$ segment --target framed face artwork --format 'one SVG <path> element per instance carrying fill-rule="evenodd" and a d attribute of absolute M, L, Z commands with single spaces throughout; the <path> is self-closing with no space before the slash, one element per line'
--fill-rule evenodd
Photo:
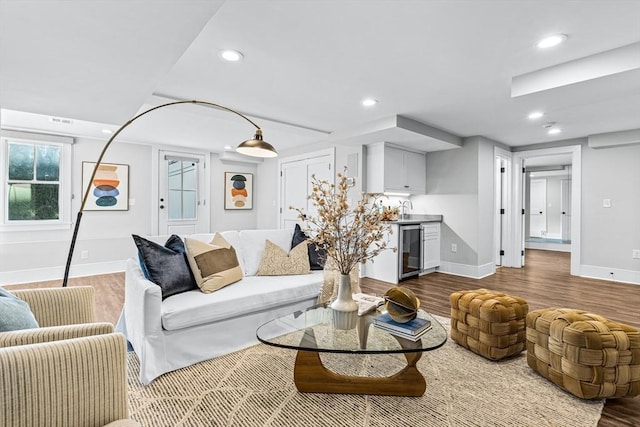
<path fill-rule="evenodd" d="M 225 179 L 224 208 L 228 210 L 250 210 L 253 206 L 253 174 L 249 173 L 225 172 Z"/>
<path fill-rule="evenodd" d="M 90 186 L 90 190 L 84 210 L 89 211 L 95 211 L 110 210 L 114 211 L 121 210 L 125 211 L 128 210 L 129 170 L 129 165 L 102 163 L 98 166 L 94 179 L 90 182 L 91 175 L 96 163 L 94 162 L 82 162 L 82 180 L 83 196 L 88 184 Z"/>

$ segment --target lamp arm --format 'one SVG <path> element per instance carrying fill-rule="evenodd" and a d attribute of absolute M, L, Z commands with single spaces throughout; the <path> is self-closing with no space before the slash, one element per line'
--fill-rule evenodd
<path fill-rule="evenodd" d="M 107 150 L 118 135 L 126 128 L 139 118 L 153 111 L 166 107 L 181 104 L 193 104 L 202 105 L 227 111 L 236 114 L 250 123 L 259 131 L 261 131 L 260 127 L 248 117 L 237 111 L 225 106 L 211 102 L 195 100 L 183 100 L 166 103 L 156 106 L 144 111 L 130 119 L 117 130 L 106 143 L 101 152 L 93 169 L 81 202 L 80 208 L 78 212 L 70 246 L 64 272 L 62 287 L 66 287 L 68 282 L 69 272 L 79 228 L 86 202 L 87 202 L 91 187 L 88 183 L 93 182 L 98 169 Z"/>

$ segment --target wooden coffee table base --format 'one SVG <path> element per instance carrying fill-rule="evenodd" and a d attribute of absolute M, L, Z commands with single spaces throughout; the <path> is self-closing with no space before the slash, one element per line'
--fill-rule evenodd
<path fill-rule="evenodd" d="M 341 375 L 328 370 L 322 363 L 318 352 L 302 350 L 298 350 L 295 362 L 294 373 L 294 381 L 297 388 L 300 392 L 315 393 L 329 393 L 375 395 L 409 396 L 414 397 L 422 396 L 426 389 L 426 381 L 416 367 L 416 363 L 421 358 L 422 352 L 404 353 L 407 360 L 407 366 L 396 374 L 388 377 L 365 377 Z"/>

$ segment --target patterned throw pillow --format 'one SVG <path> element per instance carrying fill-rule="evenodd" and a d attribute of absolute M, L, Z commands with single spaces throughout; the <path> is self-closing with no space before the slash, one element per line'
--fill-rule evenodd
<path fill-rule="evenodd" d="M 238 261 L 235 249 L 217 232 L 213 239 L 209 244 L 195 239 L 185 238 L 188 259 L 197 284 L 203 293 L 211 293 L 223 287 L 236 282 L 243 278 L 243 273 Z"/>
<path fill-rule="evenodd" d="M 299 244 L 288 253 L 279 246 L 267 239 L 265 243 L 265 248 L 261 262 L 256 275 L 259 276 L 285 275 L 310 274 L 310 269 L 307 244 L 306 241 Z"/>
<path fill-rule="evenodd" d="M 143 238 L 137 235 L 132 235 L 139 252 L 139 257 L 144 276 L 161 288 L 162 299 L 197 288 L 196 284 L 186 259 L 185 248 L 183 243 L 179 236 L 175 235 L 171 235 L 163 247 L 158 244 Z"/>

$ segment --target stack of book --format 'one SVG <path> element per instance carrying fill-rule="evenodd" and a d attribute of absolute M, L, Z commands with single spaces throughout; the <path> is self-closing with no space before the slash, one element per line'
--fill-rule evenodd
<path fill-rule="evenodd" d="M 398 336 L 414 341 L 418 341 L 431 327 L 431 322 L 428 320 L 420 318 L 416 318 L 406 323 L 400 323 L 393 320 L 388 313 L 384 313 L 374 318 L 374 326 L 392 334 Z"/>

